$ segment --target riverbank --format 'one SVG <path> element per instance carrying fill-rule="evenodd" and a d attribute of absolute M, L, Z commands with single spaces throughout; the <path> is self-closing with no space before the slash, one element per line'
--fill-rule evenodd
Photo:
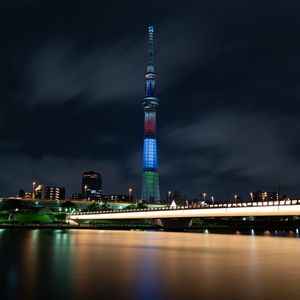
<path fill-rule="evenodd" d="M 0 224 L 0 229 L 82 229 L 97 230 L 101 229 L 110 230 L 160 230 L 161 228 L 157 226 L 145 225 L 138 225 L 134 226 L 134 225 L 127 224 L 119 225 L 121 224 L 109 225 L 94 225 L 82 224 L 78 225 L 62 224 L 12 224 L 6 223 L 8 224 Z"/>
<path fill-rule="evenodd" d="M 65 223 L 43 223 L 24 223 L 20 224 L 16 223 L 4 223 L 0 224 L 0 229 L 39 229 L 66 230 L 70 229 L 85 230 L 122 230 L 126 231 L 130 230 L 151 231 L 170 231 L 193 232 L 205 233 L 228 234 L 257 235 L 292 236 L 298 237 L 300 232 L 300 225 L 290 222 L 275 222 L 271 223 L 265 222 L 247 224 L 239 223 L 229 223 L 225 224 L 209 224 L 195 225 L 191 227 L 178 229 L 165 229 L 153 224 L 146 223 L 142 224 L 116 223 L 94 224 L 85 224 L 73 225 Z"/>

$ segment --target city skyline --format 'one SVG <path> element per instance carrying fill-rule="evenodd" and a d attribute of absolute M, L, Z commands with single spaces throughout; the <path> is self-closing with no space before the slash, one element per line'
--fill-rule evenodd
<path fill-rule="evenodd" d="M 131 186 L 136 196 L 140 192 L 142 160 L 141 142 L 143 118 L 139 100 L 143 97 L 143 78 L 145 63 L 145 26 L 152 24 L 157 28 L 157 41 L 156 64 L 159 77 L 159 95 L 161 99 L 158 127 L 161 195 L 177 190 L 191 198 L 205 192 L 224 199 L 227 191 L 247 197 L 252 190 L 277 191 L 279 184 L 284 195 L 300 196 L 300 188 L 298 175 L 300 156 L 298 137 L 300 130 L 298 122 L 299 100 L 299 50 L 298 34 L 300 27 L 297 5 L 282 6 L 276 1 L 270 4 L 253 1 L 230 4 L 217 1 L 210 3 L 191 2 L 190 6 L 171 2 L 155 3 L 146 11 L 141 3 L 125 4 L 118 1 L 118 11 L 110 4 L 92 8 L 80 2 L 71 6 L 62 0 L 59 5 L 51 1 L 41 4 L 35 1 L 14 1 L 13 5 L 8 2 L 0 3 L 2 14 L 0 31 L 2 38 L 1 56 L 0 115 L 0 195 L 16 194 L 20 187 L 30 191 L 32 179 L 50 186 L 65 186 L 67 191 L 76 192 L 80 184 L 80 174 L 85 170 L 98 170 L 103 173 L 103 193 L 125 193 Z"/>

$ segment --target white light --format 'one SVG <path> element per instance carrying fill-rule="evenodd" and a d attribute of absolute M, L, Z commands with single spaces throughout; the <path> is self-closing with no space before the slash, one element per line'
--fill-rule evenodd
<path fill-rule="evenodd" d="M 108 213 L 97 214 L 91 215 L 87 215 L 83 214 L 75 217 L 70 217 L 73 219 L 115 219 L 120 218 L 125 219 L 148 218 L 161 218 L 188 217 L 207 217 L 238 216 L 242 217 L 253 216 L 267 216 L 286 215 L 284 216 L 293 215 L 300 215 L 300 205 L 289 205 L 283 206 L 274 205 L 270 206 L 264 206 L 242 207 L 236 207 L 230 208 L 230 207 L 198 209 L 186 209 L 178 210 L 166 209 L 159 211 L 128 212 L 126 212 L 112 215 Z"/>

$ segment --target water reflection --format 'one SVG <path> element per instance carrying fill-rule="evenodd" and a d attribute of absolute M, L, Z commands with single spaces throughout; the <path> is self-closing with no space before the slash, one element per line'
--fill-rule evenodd
<path fill-rule="evenodd" d="M 151 299 L 225 299 L 239 299 L 296 299 L 300 294 L 300 287 L 297 283 L 300 279 L 300 239 L 265 236 L 255 236 L 254 230 L 249 236 L 188 233 L 116 231 L 36 230 L 0 230 L 0 264 L 2 272 L 1 288 L 5 299 Z"/>

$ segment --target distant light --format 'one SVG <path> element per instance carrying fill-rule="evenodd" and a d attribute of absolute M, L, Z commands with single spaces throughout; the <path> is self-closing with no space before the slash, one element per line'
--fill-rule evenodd
<path fill-rule="evenodd" d="M 251 235 L 255 235 L 255 233 L 254 229 L 251 229 Z"/>
<path fill-rule="evenodd" d="M 15 211 L 18 211 L 20 209 L 16 208 Z"/>
<path fill-rule="evenodd" d="M 153 32 L 154 30 L 154 26 L 148 26 L 148 30 L 149 32 Z"/>
<path fill-rule="evenodd" d="M 299 234 L 299 230 L 300 229 L 296 228 L 296 234 Z"/>

